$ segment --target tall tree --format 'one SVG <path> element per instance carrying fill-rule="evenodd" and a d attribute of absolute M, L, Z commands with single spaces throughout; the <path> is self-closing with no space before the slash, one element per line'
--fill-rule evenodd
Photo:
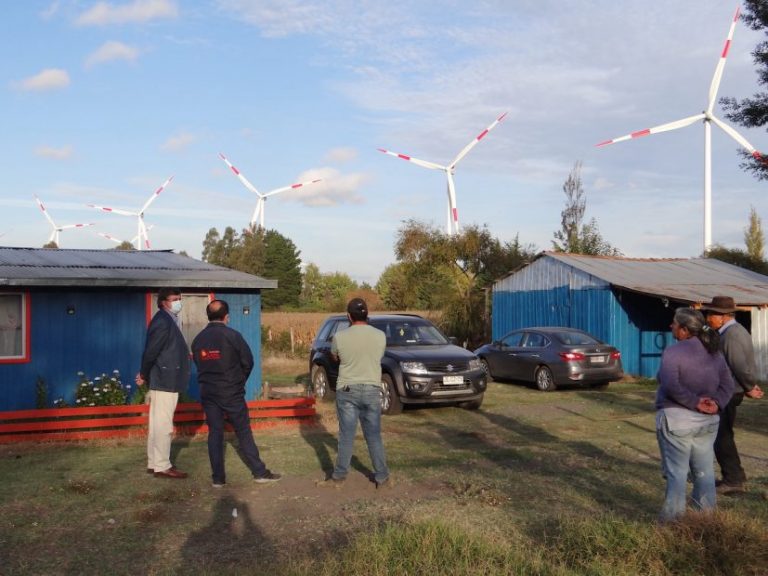
<path fill-rule="evenodd" d="M 283 306 L 298 306 L 302 285 L 300 252 L 291 240 L 274 230 L 267 230 L 264 234 L 264 261 L 262 275 L 266 277 L 278 280 L 278 287 L 273 290 L 268 290 L 263 293 L 263 303 L 266 308 L 275 308 Z"/>
<path fill-rule="evenodd" d="M 554 251 L 578 254 L 620 256 L 621 252 L 609 244 L 601 235 L 596 221 L 594 218 L 584 225 L 584 219 L 586 211 L 586 194 L 583 188 L 581 177 L 581 162 L 577 160 L 563 186 L 563 191 L 566 196 L 566 203 L 561 215 L 561 229 L 556 231 L 552 243 Z"/>
<path fill-rule="evenodd" d="M 726 117 L 736 123 L 746 127 L 762 127 L 768 125 L 768 92 L 760 91 L 750 97 L 739 100 L 733 97 L 721 97 L 721 103 L 727 111 Z M 748 26 L 756 31 L 763 30 L 764 34 L 768 36 L 768 2 L 764 0 L 744 0 L 744 10 L 741 17 Z M 756 47 L 752 53 L 754 63 L 757 69 L 758 84 L 764 87 L 768 86 L 768 41 L 762 40 Z M 757 179 L 762 180 L 768 179 L 768 161 L 765 157 L 761 158 L 755 158 L 745 151 L 741 151 L 744 161 L 741 167 L 752 173 Z"/>
<path fill-rule="evenodd" d="M 460 234 L 450 236 L 430 226 L 411 219 L 399 230 L 395 250 L 396 256 L 400 262 L 411 267 L 406 269 L 413 280 L 434 278 L 436 273 L 442 276 L 440 308 L 443 312 L 444 328 L 452 335 L 469 344 L 477 344 L 485 338 L 486 298 L 485 291 L 501 274 L 508 271 L 499 272 L 507 263 L 515 261 L 522 262 L 533 257 L 533 250 L 525 255 L 518 242 L 502 246 L 498 240 L 492 237 L 486 227 L 466 226 Z M 518 251 L 514 255 L 507 252 Z"/>
<path fill-rule="evenodd" d="M 748 227 L 745 230 L 744 238 L 747 252 L 753 260 L 760 261 L 764 261 L 764 236 L 761 219 L 758 215 L 754 206 L 750 206 L 750 218 Z"/>

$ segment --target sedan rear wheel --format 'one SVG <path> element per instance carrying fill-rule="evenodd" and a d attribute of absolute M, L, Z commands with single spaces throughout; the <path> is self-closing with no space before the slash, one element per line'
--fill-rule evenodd
<path fill-rule="evenodd" d="M 486 359 L 485 358 L 481 358 L 481 364 L 486 376 L 487 380 L 489 381 L 493 381 L 494 379 L 493 375 L 491 373 L 490 367 Z"/>
<path fill-rule="evenodd" d="M 537 388 L 541 391 L 548 392 L 556 389 L 556 385 L 551 370 L 546 366 L 541 366 L 536 370 L 535 377 L 535 381 Z"/>

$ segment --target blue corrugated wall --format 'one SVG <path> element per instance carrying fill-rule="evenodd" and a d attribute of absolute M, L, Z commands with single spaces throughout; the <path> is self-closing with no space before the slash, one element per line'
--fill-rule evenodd
<path fill-rule="evenodd" d="M 0 411 L 36 408 L 36 385 L 39 378 L 43 379 L 47 388 L 48 404 L 60 396 L 72 404 L 79 379 L 77 373 L 81 371 L 92 377 L 119 369 L 123 383 L 134 386 L 133 379 L 138 371 L 146 333 L 146 294 L 142 292 L 104 291 L 83 292 L 69 291 L 59 292 L 47 291 L 30 293 L 31 320 L 30 363 L 0 364 Z M 216 292 L 217 297 L 227 300 L 231 309 L 231 326 L 242 333 L 254 352 L 255 367 L 246 387 L 246 399 L 257 398 L 261 390 L 261 359 L 260 294 L 236 294 L 223 292 Z M 197 399 L 199 391 L 194 373 L 189 388 L 189 395 Z M 69 306 L 74 306 L 75 314 L 66 314 Z M 242 314 L 245 306 L 251 311 L 248 315 Z M 150 313 L 155 313 L 155 305 L 152 301 Z"/>
<path fill-rule="evenodd" d="M 669 327 L 675 309 L 665 307 L 657 298 L 605 288 L 573 289 L 564 286 L 543 290 L 511 291 L 494 291 L 492 305 L 492 337 L 497 340 L 510 331 L 520 328 L 536 326 L 568 326 L 585 330 L 600 339 L 617 347 L 621 352 L 625 373 L 655 378 L 663 349 L 673 341 Z"/>

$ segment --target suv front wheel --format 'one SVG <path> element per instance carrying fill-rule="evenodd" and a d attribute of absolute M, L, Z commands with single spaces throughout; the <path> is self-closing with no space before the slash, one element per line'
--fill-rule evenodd
<path fill-rule="evenodd" d="M 382 373 L 381 392 L 382 413 L 387 415 L 398 414 L 402 412 L 403 407 L 391 376 L 386 373 Z"/>
<path fill-rule="evenodd" d="M 329 395 L 329 383 L 327 373 L 324 367 L 316 365 L 312 367 L 311 376 L 311 382 L 315 397 L 322 400 L 327 399 Z"/>

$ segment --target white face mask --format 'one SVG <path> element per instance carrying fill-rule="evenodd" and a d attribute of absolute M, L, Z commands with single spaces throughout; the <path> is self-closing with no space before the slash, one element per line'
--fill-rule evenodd
<path fill-rule="evenodd" d="M 171 303 L 170 311 L 174 314 L 177 315 L 181 312 L 182 308 L 182 302 L 181 300 L 177 300 L 172 302 Z"/>

